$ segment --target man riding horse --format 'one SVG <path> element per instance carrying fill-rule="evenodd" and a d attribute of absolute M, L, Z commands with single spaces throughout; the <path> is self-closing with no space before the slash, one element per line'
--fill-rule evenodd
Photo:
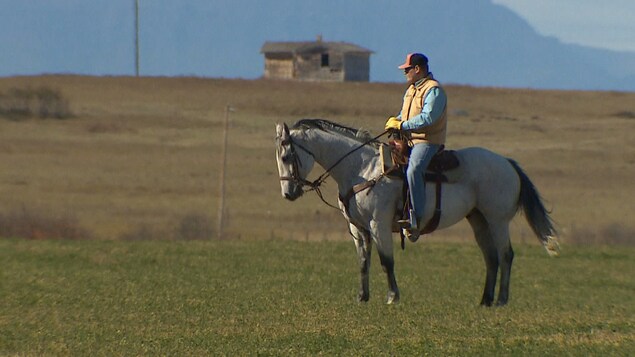
<path fill-rule="evenodd" d="M 404 133 L 412 147 L 406 178 L 411 189 L 410 200 L 414 208 L 405 233 L 414 242 L 423 231 L 430 231 L 425 221 L 436 222 L 435 228 L 447 228 L 465 219 L 469 222 L 485 261 L 486 276 L 481 305 L 493 306 L 498 273 L 500 272 L 500 287 L 495 305 L 504 305 L 508 302 L 511 271 L 514 255 L 510 239 L 509 224 L 519 210 L 523 211 L 530 227 L 550 255 L 558 255 L 557 231 L 537 189 L 517 162 L 484 148 L 474 147 L 456 150 L 455 155 L 460 164 L 454 180 L 444 185 L 443 191 L 437 190 L 437 196 L 425 199 L 424 173 L 433 156 L 445 142 L 447 119 L 445 93 L 429 71 L 427 58 L 421 54 L 410 54 L 401 66 L 410 85 L 404 97 L 401 113 L 387 121 L 386 129 L 397 129 Z M 359 130 L 322 119 L 301 119 L 291 129 L 284 123 L 276 125 L 276 156 L 282 197 L 294 201 L 306 191 L 314 191 L 322 198 L 320 186 L 328 176 L 337 182 L 339 208 L 346 220 L 357 251 L 360 275 L 359 301 L 369 301 L 369 277 L 371 246 L 375 245 L 388 282 L 387 304 L 399 302 L 400 295 L 395 276 L 393 246 L 393 223 L 402 200 L 403 180 L 385 174 L 385 163 L 380 154 L 381 143 L 375 138 L 368 140 Z M 315 163 L 326 170 L 314 181 L 306 180 Z"/>
<path fill-rule="evenodd" d="M 420 53 L 412 53 L 407 55 L 405 63 L 397 67 L 404 70 L 404 74 L 409 85 L 403 98 L 403 104 L 400 114 L 396 117 L 390 117 L 385 125 L 385 129 L 398 130 L 405 135 L 411 148 L 406 175 L 410 193 L 411 208 L 409 221 L 400 221 L 404 226 L 404 233 L 413 242 L 418 239 L 425 222 L 421 222 L 424 213 L 425 197 L 425 183 L 424 174 L 432 158 L 445 142 L 447 127 L 447 98 L 444 90 L 429 71 L 428 58 Z"/>

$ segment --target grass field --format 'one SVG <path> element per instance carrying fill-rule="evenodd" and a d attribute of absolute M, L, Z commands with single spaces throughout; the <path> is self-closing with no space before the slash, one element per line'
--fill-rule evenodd
<path fill-rule="evenodd" d="M 356 303 L 358 276 L 356 256 L 341 214 L 311 195 L 292 203 L 282 200 L 274 156 L 274 123 L 309 118 L 324 118 L 379 134 L 387 117 L 399 110 L 403 84 L 361 83 L 308 83 L 189 78 L 158 78 L 43 76 L 0 78 L 0 355 L 407 355 L 456 356 L 473 355 L 635 355 L 635 222 L 629 218 L 635 216 L 635 93 L 554 91 L 446 86 L 449 98 L 449 148 L 483 146 L 518 160 L 543 195 L 559 230 L 564 254 L 551 260 L 540 247 L 523 218 L 517 218 L 510 227 L 516 254 L 512 276 L 510 306 L 498 309 L 479 308 L 485 265 L 466 222 L 433 234 L 394 253 L 402 301 L 398 306 L 384 306 L 386 283 L 375 252 L 371 272 L 371 302 Z M 61 99 L 63 105 L 47 107 L 72 114 L 65 118 L 7 115 L 6 106 L 21 104 L 10 93 L 47 94 L 47 100 Z M 225 233 L 216 235 L 223 119 L 228 105 L 236 109 L 230 114 Z M 336 195 L 332 180 L 327 182 L 324 196 L 334 202 Z"/>
<path fill-rule="evenodd" d="M 418 243 L 396 253 L 398 278 L 403 296 L 400 305 L 384 306 L 385 278 L 375 256 L 371 273 L 371 300 L 363 305 L 356 302 L 357 272 L 353 243 L 346 242 L 246 241 L 200 242 L 29 241 L 21 240 L 0 240 L 1 281 L 0 334 L 0 355 L 182 355 L 273 355 L 340 355 L 457 356 L 476 355 L 631 356 L 635 354 L 635 252 L 634 248 L 570 247 L 562 257 L 551 259 L 538 246 L 517 245 L 510 304 L 503 308 L 483 308 L 478 306 L 484 275 L 482 259 L 475 244 L 455 243 Z"/>

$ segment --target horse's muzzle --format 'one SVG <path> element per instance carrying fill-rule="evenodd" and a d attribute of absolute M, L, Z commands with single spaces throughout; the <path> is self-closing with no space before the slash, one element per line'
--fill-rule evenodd
<path fill-rule="evenodd" d="M 297 189 L 292 192 L 291 193 L 287 192 L 284 193 L 284 198 L 290 201 L 294 201 L 298 198 L 302 196 L 304 192 L 302 189 Z"/>

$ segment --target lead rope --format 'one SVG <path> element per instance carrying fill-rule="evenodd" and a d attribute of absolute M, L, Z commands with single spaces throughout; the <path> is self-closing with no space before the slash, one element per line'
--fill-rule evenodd
<path fill-rule="evenodd" d="M 311 186 L 319 187 L 331 174 L 331 170 L 341 163 L 342 161 L 353 153 L 372 142 L 377 140 L 388 132 L 387 130 L 376 136 L 361 144 L 355 148 L 344 155 L 333 164 L 322 174 L 315 180 L 312 182 Z"/>
<path fill-rule="evenodd" d="M 353 153 L 372 142 L 377 140 L 389 132 L 389 130 L 385 130 L 385 131 L 369 140 L 361 144 L 355 148 L 344 155 L 333 164 L 327 169 L 314 181 L 309 183 L 308 186 L 311 188 L 305 192 L 315 191 L 319 198 L 327 205 L 340 211 L 343 211 L 339 208 L 331 204 L 324 198 L 322 193 L 320 187 L 331 174 L 331 170 L 341 163 L 342 161 Z"/>

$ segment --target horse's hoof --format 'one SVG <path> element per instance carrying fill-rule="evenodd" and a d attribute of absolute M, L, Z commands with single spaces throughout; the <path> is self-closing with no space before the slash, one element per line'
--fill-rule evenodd
<path fill-rule="evenodd" d="M 364 294 L 359 294 L 357 299 L 359 303 L 364 303 L 369 301 L 369 296 Z"/>

